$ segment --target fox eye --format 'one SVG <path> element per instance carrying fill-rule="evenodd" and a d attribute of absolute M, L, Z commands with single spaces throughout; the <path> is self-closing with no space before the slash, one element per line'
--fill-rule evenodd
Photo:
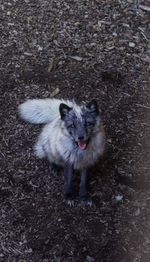
<path fill-rule="evenodd" d="M 94 126 L 94 123 L 90 122 L 85 123 L 88 125 L 86 126 Z"/>
<path fill-rule="evenodd" d="M 67 127 L 71 128 L 74 128 L 75 127 L 74 123 L 71 124 Z"/>

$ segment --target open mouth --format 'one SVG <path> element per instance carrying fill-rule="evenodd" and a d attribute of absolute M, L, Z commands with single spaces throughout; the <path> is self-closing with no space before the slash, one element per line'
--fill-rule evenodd
<path fill-rule="evenodd" d="M 77 141 L 77 144 L 80 149 L 85 150 L 86 149 L 88 144 L 88 140 L 84 141 Z"/>

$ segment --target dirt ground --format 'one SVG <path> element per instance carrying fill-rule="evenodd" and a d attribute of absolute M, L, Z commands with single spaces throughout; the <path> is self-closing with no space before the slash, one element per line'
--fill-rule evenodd
<path fill-rule="evenodd" d="M 114 262 L 150 262 L 150 256 L 150 121 L 150 95 L 149 91 L 150 49 L 149 40 L 150 18 L 149 1 L 121 0 L 77 0 L 73 1 L 49 0 L 0 0 L 0 135 L 0 262 Z M 89 101 L 93 98 L 97 98 L 106 131 L 107 143 L 105 155 L 89 172 L 89 189 L 94 203 L 93 207 L 83 208 L 76 201 L 75 206 L 71 208 L 67 207 L 63 201 L 63 190 L 64 184 L 62 172 L 52 176 L 47 160 L 38 160 L 33 154 L 32 147 L 42 127 L 24 123 L 17 115 L 17 106 L 28 98 L 45 98 L 55 95 L 59 98 L 67 98 L 79 101 Z M 74 181 L 76 194 L 78 190 L 79 178 L 77 173 Z"/>

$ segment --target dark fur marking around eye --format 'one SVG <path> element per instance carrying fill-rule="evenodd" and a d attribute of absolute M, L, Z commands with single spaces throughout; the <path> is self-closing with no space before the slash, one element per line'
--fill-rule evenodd
<path fill-rule="evenodd" d="M 99 113 L 98 106 L 96 100 L 93 100 L 86 105 L 86 106 L 90 111 L 92 113 L 96 115 L 100 114 Z"/>
<path fill-rule="evenodd" d="M 73 123 L 69 125 L 68 124 L 68 128 L 74 128 L 75 126 L 75 124 Z"/>
<path fill-rule="evenodd" d="M 87 122 L 85 123 L 89 126 L 94 126 L 95 123 L 91 122 Z"/>

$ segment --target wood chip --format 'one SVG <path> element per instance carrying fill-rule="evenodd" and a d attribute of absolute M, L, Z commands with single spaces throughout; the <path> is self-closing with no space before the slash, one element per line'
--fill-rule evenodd
<path fill-rule="evenodd" d="M 51 72 L 53 68 L 53 66 L 54 60 L 52 59 L 49 61 L 48 72 Z"/>
<path fill-rule="evenodd" d="M 24 52 L 24 55 L 28 56 L 32 56 L 33 54 L 28 52 Z"/>
<path fill-rule="evenodd" d="M 112 143 L 112 139 L 110 138 L 111 139 L 107 139 L 108 144 L 109 143 Z"/>
<path fill-rule="evenodd" d="M 147 109 L 150 109 L 150 107 L 148 106 L 147 106 L 140 104 L 136 104 L 136 106 Z"/>
<path fill-rule="evenodd" d="M 99 20 L 98 22 L 98 26 L 102 26 L 100 25 L 103 24 L 110 25 L 112 23 L 104 20 Z"/>
<path fill-rule="evenodd" d="M 82 61 L 84 59 L 82 57 L 76 56 L 71 56 L 71 58 L 77 61 Z"/>
<path fill-rule="evenodd" d="M 150 13 L 150 7 L 149 6 L 139 5 L 139 9 L 140 8 L 145 11 L 149 11 Z"/>
<path fill-rule="evenodd" d="M 95 260 L 93 257 L 89 256 L 86 257 L 86 258 L 88 262 L 94 262 Z"/>
<path fill-rule="evenodd" d="M 57 95 L 60 91 L 60 90 L 61 89 L 57 88 L 51 93 L 50 97 L 53 97 Z"/>

